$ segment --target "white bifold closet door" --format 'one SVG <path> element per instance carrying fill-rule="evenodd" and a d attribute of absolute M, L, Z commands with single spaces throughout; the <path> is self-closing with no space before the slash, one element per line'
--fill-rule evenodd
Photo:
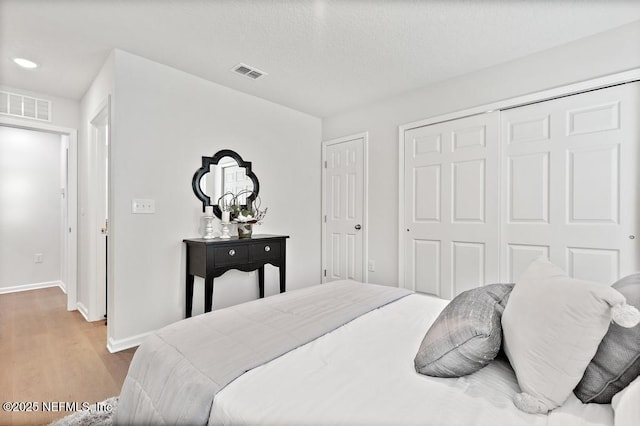
<path fill-rule="evenodd" d="M 498 158 L 499 114 L 494 112 L 412 129 L 405 132 L 405 233 L 404 237 L 405 277 L 405 287 L 450 299 L 461 292 L 488 282 L 497 282 L 499 275 L 499 163 Z"/>
<path fill-rule="evenodd" d="M 640 270 L 640 100 L 640 83 L 636 82 L 587 92 L 509 109 L 406 130 L 404 134 L 405 153 L 404 169 L 404 287 L 450 299 L 466 289 L 493 282 L 513 282 L 533 259 L 543 254 L 574 277 L 609 284 L 626 275 Z"/>
<path fill-rule="evenodd" d="M 640 133 L 640 83 L 631 83 L 501 111 L 502 167 L 504 171 L 503 187 L 502 277 L 513 282 L 533 258 L 543 255 L 577 278 L 611 284 L 620 277 L 639 270 L 638 230 L 640 221 L 638 172 Z"/>

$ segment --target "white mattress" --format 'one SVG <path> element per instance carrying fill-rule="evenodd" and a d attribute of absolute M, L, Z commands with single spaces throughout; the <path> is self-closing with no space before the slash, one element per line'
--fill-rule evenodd
<path fill-rule="evenodd" d="M 513 372 L 507 361 L 495 361 L 475 374 L 455 379 L 426 377 L 415 372 L 413 364 L 414 356 L 427 329 L 448 302 L 437 298 L 415 294 L 373 311 L 318 339 L 246 373 L 227 386 L 215 397 L 209 424 L 348 425 L 442 425 L 446 424 L 473 425 L 613 425 L 613 412 L 610 405 L 583 404 L 573 396 L 561 407 L 546 415 L 531 415 L 520 411 L 512 404 L 512 397 L 519 389 Z"/>

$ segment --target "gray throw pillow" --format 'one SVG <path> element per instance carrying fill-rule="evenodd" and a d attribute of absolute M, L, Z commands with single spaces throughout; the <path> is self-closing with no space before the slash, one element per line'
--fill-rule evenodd
<path fill-rule="evenodd" d="M 613 396 L 632 382 L 640 373 L 640 324 L 632 328 L 625 328 L 612 322 L 596 353 L 587 368 L 581 380 L 574 390 L 574 394 L 584 403 L 592 402 L 605 404 L 611 402 Z M 617 281 L 612 287 L 625 296 L 627 303 L 640 309 L 640 272 Z"/>
<path fill-rule="evenodd" d="M 414 359 L 415 368 L 418 373 L 438 377 L 458 377 L 478 371 L 496 357 L 501 346 L 502 339 L 501 318 L 508 296 L 513 288 L 514 284 L 492 284 L 463 292 L 454 298 L 443 310 L 427 332 Z"/>

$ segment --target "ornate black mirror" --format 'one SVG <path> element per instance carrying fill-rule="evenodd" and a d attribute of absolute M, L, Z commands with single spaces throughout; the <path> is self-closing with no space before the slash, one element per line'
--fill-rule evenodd
<path fill-rule="evenodd" d="M 203 213 L 206 206 L 213 206 L 213 212 L 218 218 L 222 218 L 222 209 L 219 203 L 227 199 L 227 195 L 232 194 L 236 197 L 236 201 L 240 202 L 240 207 L 244 208 L 255 200 L 259 192 L 259 182 L 251 167 L 252 162 L 244 161 L 240 155 L 231 150 L 222 150 L 210 157 L 202 156 L 202 166 L 195 173 L 192 180 L 192 187 L 196 197 L 203 202 Z"/>

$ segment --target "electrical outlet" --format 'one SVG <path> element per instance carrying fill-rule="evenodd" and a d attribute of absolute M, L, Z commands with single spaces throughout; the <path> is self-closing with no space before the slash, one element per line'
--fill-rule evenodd
<path fill-rule="evenodd" d="M 43 263 L 43 254 L 41 253 L 38 253 L 34 254 L 34 263 Z"/>
<path fill-rule="evenodd" d="M 132 214 L 151 214 L 155 213 L 155 200 L 151 199 L 132 199 Z"/>
<path fill-rule="evenodd" d="M 368 263 L 368 271 L 373 272 L 375 271 L 375 261 L 373 260 L 369 260 Z"/>

